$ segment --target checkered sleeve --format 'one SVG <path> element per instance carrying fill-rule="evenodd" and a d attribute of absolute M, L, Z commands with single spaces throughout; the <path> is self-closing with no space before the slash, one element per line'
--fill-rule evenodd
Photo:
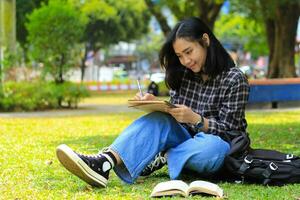
<path fill-rule="evenodd" d="M 224 85 L 221 87 L 225 87 L 225 93 L 223 97 L 221 105 L 218 116 L 218 119 L 214 118 L 209 118 L 208 132 L 219 135 L 223 138 L 227 131 L 237 130 L 242 131 L 246 131 L 241 129 L 247 128 L 247 123 L 245 119 L 245 107 L 248 101 L 249 87 L 247 80 L 242 74 L 236 73 L 224 81 Z"/>

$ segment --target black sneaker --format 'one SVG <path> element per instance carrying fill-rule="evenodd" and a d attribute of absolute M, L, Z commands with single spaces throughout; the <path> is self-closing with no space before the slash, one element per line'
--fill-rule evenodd
<path fill-rule="evenodd" d="M 63 145 L 58 146 L 56 152 L 58 159 L 65 168 L 78 177 L 89 184 L 93 186 L 100 187 L 106 187 L 109 176 L 109 172 L 113 167 L 113 161 L 110 157 L 105 154 L 100 154 L 93 156 L 79 154 L 75 152 L 65 144 L 61 144 Z"/>
<path fill-rule="evenodd" d="M 141 176 L 147 176 L 151 174 L 155 171 L 160 169 L 167 163 L 167 159 L 163 156 L 166 155 L 162 152 L 158 153 L 155 157 L 151 162 L 151 163 L 147 165 L 144 169 L 141 174 Z"/>

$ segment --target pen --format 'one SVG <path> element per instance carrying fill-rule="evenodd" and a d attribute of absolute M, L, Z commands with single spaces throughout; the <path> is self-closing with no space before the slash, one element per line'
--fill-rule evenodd
<path fill-rule="evenodd" d="M 140 94 L 141 97 L 143 97 L 143 95 L 141 87 L 139 80 L 140 79 L 137 79 L 137 83 Z"/>

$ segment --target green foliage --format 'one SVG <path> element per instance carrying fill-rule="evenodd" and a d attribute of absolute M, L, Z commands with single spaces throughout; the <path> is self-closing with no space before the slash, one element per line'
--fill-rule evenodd
<path fill-rule="evenodd" d="M 9 68 L 13 66 L 16 61 L 16 57 L 17 55 L 13 53 L 12 52 L 7 50 L 7 48 L 3 48 L 3 55 L 2 53 L 3 59 L 2 57 L 0 61 L 1 69 L 0 67 L 1 73 L 5 74 L 5 73 Z"/>
<path fill-rule="evenodd" d="M 257 57 L 261 55 L 268 55 L 268 49 L 266 40 L 265 33 L 264 25 L 260 22 L 256 20 L 248 18 L 240 14 L 236 14 L 230 13 L 232 14 L 222 14 L 215 24 L 215 34 L 221 41 L 226 43 L 230 43 L 234 46 L 240 47 L 241 45 L 243 48 L 243 50 L 251 52 L 253 57 Z"/>
<path fill-rule="evenodd" d="M 166 5 L 172 12 L 176 17 L 179 20 L 189 17 L 191 17 L 195 16 L 199 17 L 204 15 L 204 12 L 208 12 L 208 10 L 212 8 L 215 5 L 220 5 L 224 3 L 224 0 L 217 0 L 207 1 L 191 0 L 182 0 L 172 1 L 166 0 L 162 0 L 160 1 L 156 1 L 156 6 L 158 6 L 162 8 Z M 209 5 L 208 7 L 204 7 L 203 5 Z M 210 17 L 212 16 L 207 16 Z"/>
<path fill-rule="evenodd" d="M 96 0 L 88 0 L 84 1 L 68 0 L 77 10 L 88 18 L 88 22 L 85 28 L 83 37 L 81 41 L 84 42 L 85 47 L 81 57 L 82 61 L 81 63 L 82 79 L 86 67 L 84 62 L 86 59 L 88 50 L 96 52 L 100 49 L 107 49 L 111 45 L 119 43 L 121 41 L 126 42 L 130 42 L 141 37 L 145 33 L 148 31 L 148 26 L 150 19 L 150 15 L 146 8 L 144 1 L 136 0 L 115 1 L 107 0 L 100 1 Z M 106 60 L 109 57 L 108 52 L 105 53 Z"/>
<path fill-rule="evenodd" d="M 201 0 L 203 1 L 195 0 L 180 0 L 176 1 L 162 0 L 159 1 L 145 0 L 151 13 L 155 16 L 164 34 L 167 35 L 170 31 L 173 24 L 169 24 L 170 18 L 172 17 L 177 18 L 174 20 L 181 20 L 188 17 L 198 17 L 202 19 L 204 23 L 206 23 L 213 31 L 215 21 L 217 17 L 224 2 L 224 0 Z M 167 7 L 172 13 L 165 13 Z"/>
<path fill-rule="evenodd" d="M 231 10 L 231 12 L 236 13 L 241 13 L 244 15 L 253 19 L 261 21 L 265 19 L 275 19 L 276 11 L 278 7 L 286 4 L 299 2 L 299 0 L 275 0 L 277 1 L 271 0 L 230 0 Z"/>
<path fill-rule="evenodd" d="M 167 5 L 172 11 L 172 12 L 176 17 L 176 18 L 180 20 L 184 18 L 194 16 L 198 16 L 200 15 L 200 11 L 197 7 L 199 1 L 197 0 L 189 0 L 171 1 L 166 0 L 162 1 L 159 1 L 161 7 L 162 6 Z"/>
<path fill-rule="evenodd" d="M 50 101 L 54 98 L 50 91 L 49 86 L 46 85 L 42 83 L 35 84 L 27 83 L 23 83 L 7 82 L 4 86 L 4 90 L 3 92 L 4 96 L 0 100 L 0 106 L 1 110 L 5 111 L 9 111 L 16 110 L 14 111 L 29 110 L 35 110 L 36 107 L 39 107 L 40 109 L 44 109 L 47 107 L 51 108 L 53 107 L 57 107 L 56 102 Z"/>
<path fill-rule="evenodd" d="M 109 46 L 109 45 L 118 43 L 119 41 L 123 41 L 128 42 L 139 38 L 148 31 L 148 24 L 150 20 L 150 14 L 147 10 L 145 5 L 143 1 L 135 0 L 117 1 L 113 1 L 107 0 L 103 1 L 91 0 L 79 2 L 74 0 L 69 0 L 72 4 L 80 10 L 80 12 L 88 17 L 88 23 L 85 30 L 85 34 L 83 39 L 89 46 L 93 50 Z"/>
<path fill-rule="evenodd" d="M 81 98 L 86 97 L 89 95 L 87 89 L 82 85 L 75 84 L 70 82 L 65 82 L 62 84 L 52 84 L 52 91 L 54 92 L 54 96 L 59 100 L 62 101 L 62 107 L 63 106 L 70 108 L 75 107 L 73 108 L 77 108 L 78 104 L 81 99 Z M 67 105 L 63 105 L 63 104 L 65 104 Z"/>
<path fill-rule="evenodd" d="M 76 108 L 81 98 L 88 96 L 88 92 L 86 88 L 80 85 L 72 83 L 66 82 L 63 84 L 59 84 L 43 82 L 35 82 L 31 83 L 27 82 L 22 82 L 18 83 L 14 82 L 6 82 L 3 88 L 3 93 L 0 97 L 0 110 L 5 111 L 23 111 L 42 110 L 61 107 L 59 101 L 61 101 L 62 105 L 66 105 L 66 107 L 72 108 L 72 107 Z"/>
<path fill-rule="evenodd" d="M 79 1 L 75 0 L 75 4 L 76 2 L 78 5 L 82 4 L 81 11 L 89 16 L 94 19 L 103 19 L 103 20 L 111 18 L 112 16 L 116 16 L 117 15 L 117 11 L 116 7 L 111 6 L 107 1 L 90 0 L 83 2 L 85 3 L 80 3 Z"/>
<path fill-rule="evenodd" d="M 76 11 L 74 7 L 65 2 L 53 0 L 48 5 L 44 5 L 38 9 L 34 10 L 28 17 L 30 22 L 26 26 L 29 32 L 28 40 L 32 46 L 31 52 L 33 57 L 35 60 L 44 64 L 44 71 L 52 76 L 56 82 L 64 82 L 63 75 L 75 64 L 75 60 L 79 55 L 79 51 L 75 48 L 82 37 L 86 21 L 86 18 Z"/>
<path fill-rule="evenodd" d="M 22 49 L 19 44 L 18 42 L 15 48 L 15 52 L 11 51 L 4 47 L 3 50 L 3 56 L 4 56 L 1 61 L 0 59 L 0 63 L 2 67 L 3 73 L 7 72 L 6 71 L 12 67 L 17 67 L 21 65 L 22 61 Z"/>
<path fill-rule="evenodd" d="M 263 19 L 262 13 L 259 11 L 261 11 L 260 0 L 242 0 L 244 1 L 238 0 L 230 0 L 230 12 L 232 13 L 241 14 L 241 15 L 249 17 L 249 18 L 258 20 L 262 21 Z M 276 4 L 277 3 L 273 1 L 271 5 L 270 3 L 269 6 L 268 13 L 271 9 L 272 11 L 275 3 Z"/>

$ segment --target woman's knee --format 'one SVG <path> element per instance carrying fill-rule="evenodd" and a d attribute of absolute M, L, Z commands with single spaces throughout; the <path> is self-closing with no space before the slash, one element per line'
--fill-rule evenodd
<path fill-rule="evenodd" d="M 217 136 L 213 135 L 209 135 L 205 134 L 207 135 L 199 135 L 190 140 L 189 143 L 190 143 L 189 148 L 193 148 L 194 149 L 190 149 L 193 153 L 189 159 L 187 161 L 185 165 L 185 168 L 190 169 L 199 173 L 212 173 L 216 171 L 223 165 L 224 159 L 229 150 L 229 144 Z"/>
<path fill-rule="evenodd" d="M 201 174 L 206 174 L 208 175 L 217 171 L 222 167 L 225 157 L 225 155 L 221 154 L 217 154 L 210 157 L 203 157 L 203 155 L 197 154 L 195 154 L 188 159 L 184 167 L 186 169 L 192 170 Z"/>
<path fill-rule="evenodd" d="M 166 113 L 160 112 L 152 112 L 144 116 L 146 118 L 150 120 L 152 121 L 150 122 L 156 122 L 156 121 L 161 123 L 162 121 L 165 122 L 173 122 L 175 121 L 173 117 L 170 115 Z"/>
<path fill-rule="evenodd" d="M 225 141 L 218 136 L 210 134 L 200 133 L 194 137 L 194 142 L 198 144 L 200 147 L 200 145 L 206 148 L 203 149 L 208 153 L 210 152 L 214 153 L 218 153 L 221 154 L 226 155 L 230 148 L 230 145 Z"/>

